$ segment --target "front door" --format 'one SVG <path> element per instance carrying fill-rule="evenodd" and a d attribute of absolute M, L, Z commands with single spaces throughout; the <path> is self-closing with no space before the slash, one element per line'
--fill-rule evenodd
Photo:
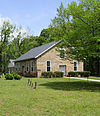
<path fill-rule="evenodd" d="M 65 76 L 66 72 L 66 66 L 64 65 L 60 65 L 59 67 L 59 71 L 63 72 Z"/>
<path fill-rule="evenodd" d="M 23 65 L 22 67 L 22 75 L 24 75 L 25 71 L 25 69 Z"/>

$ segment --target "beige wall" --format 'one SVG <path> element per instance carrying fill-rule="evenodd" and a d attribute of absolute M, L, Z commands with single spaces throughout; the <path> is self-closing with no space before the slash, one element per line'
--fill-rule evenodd
<path fill-rule="evenodd" d="M 53 71 L 59 71 L 59 65 L 65 65 L 66 67 L 66 76 L 67 76 L 69 71 L 73 71 L 73 60 L 72 62 L 68 60 L 62 60 L 59 55 L 59 53 L 54 49 L 57 47 L 55 47 L 53 48 L 42 55 L 37 59 L 37 70 L 38 74 L 37 72 L 38 76 L 39 77 L 40 77 L 42 72 L 46 71 L 46 65 L 47 61 L 51 61 L 51 71 L 55 72 Z M 83 71 L 83 63 L 81 62 L 79 63 L 78 64 L 78 71 Z"/>

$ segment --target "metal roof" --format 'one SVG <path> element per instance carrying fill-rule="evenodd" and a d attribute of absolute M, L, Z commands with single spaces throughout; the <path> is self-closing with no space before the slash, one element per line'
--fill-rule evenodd
<path fill-rule="evenodd" d="M 58 43 L 60 42 L 53 41 L 53 42 L 43 45 L 40 46 L 32 49 L 27 52 L 15 60 L 16 61 L 14 62 L 19 61 L 30 59 L 39 57 L 41 55 L 53 47 Z"/>

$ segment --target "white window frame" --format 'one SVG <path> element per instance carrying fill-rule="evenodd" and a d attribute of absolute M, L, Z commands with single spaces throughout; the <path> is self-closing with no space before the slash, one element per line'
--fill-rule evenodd
<path fill-rule="evenodd" d="M 35 72 L 34 71 L 34 61 L 31 61 L 31 72 Z M 33 71 L 32 70 L 33 67 Z M 33 65 L 32 66 L 32 64 L 33 64 Z"/>
<path fill-rule="evenodd" d="M 29 72 L 29 62 L 27 62 L 26 65 L 26 72 Z M 27 69 L 28 69 L 28 70 L 27 71 Z"/>
<path fill-rule="evenodd" d="M 51 61 L 49 59 L 47 62 L 46 60 L 46 72 L 50 72 L 51 70 Z M 47 71 L 47 66 L 48 68 L 47 63 L 49 60 L 50 64 L 50 71 Z"/>
<path fill-rule="evenodd" d="M 78 61 L 73 61 L 73 71 L 79 71 L 78 70 Z M 76 66 L 75 65 L 74 67 L 74 62 L 76 62 Z M 74 70 L 75 67 L 76 67 L 76 68 L 77 70 Z"/>
<path fill-rule="evenodd" d="M 20 73 L 20 62 L 18 65 L 18 70 Z"/>

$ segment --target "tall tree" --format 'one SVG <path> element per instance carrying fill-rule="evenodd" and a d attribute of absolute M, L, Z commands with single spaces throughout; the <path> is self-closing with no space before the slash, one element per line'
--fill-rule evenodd
<path fill-rule="evenodd" d="M 66 46 L 70 48 L 65 52 L 72 58 L 79 60 L 86 61 L 84 62 L 89 61 L 87 60 L 91 58 L 94 59 L 94 58 L 98 59 L 98 62 L 100 62 L 100 1 L 98 0 L 80 0 L 80 2 L 78 5 L 76 2 L 72 2 L 67 8 L 64 8 L 63 4 L 61 2 L 61 5 L 57 10 L 58 13 L 56 17 L 52 20 L 51 29 L 54 28 L 56 28 L 55 33 L 58 33 L 60 37 L 60 39 L 62 38 L 64 42 L 63 41 L 63 46 Z M 62 34 L 59 34 L 60 33 Z"/>
<path fill-rule="evenodd" d="M 5 72 L 7 69 L 6 64 L 7 66 L 8 60 L 7 53 L 8 49 L 8 45 L 11 38 L 11 34 L 12 34 L 14 30 L 14 26 L 9 23 L 11 22 L 8 21 L 4 22 L 3 23 L 3 24 L 0 28 L 0 73 L 1 71 L 5 73 Z"/>

